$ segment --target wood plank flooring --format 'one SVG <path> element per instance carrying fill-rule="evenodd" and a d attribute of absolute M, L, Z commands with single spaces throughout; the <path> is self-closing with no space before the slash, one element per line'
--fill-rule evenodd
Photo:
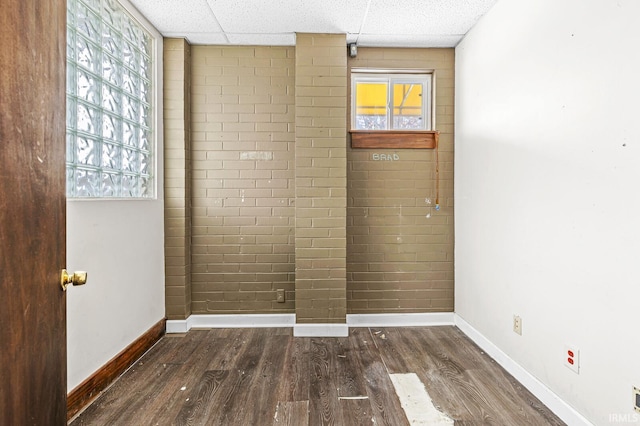
<path fill-rule="evenodd" d="M 435 406 L 455 421 L 455 425 L 564 425 L 562 421 L 454 326 L 404 328 L 351 328 L 349 338 L 293 338 L 291 329 L 227 329 L 193 330 L 185 334 L 165 336 L 91 405 L 70 422 L 70 426 L 91 425 L 217 425 L 264 426 L 375 425 L 405 426 L 409 424 L 388 374 L 415 373 L 425 386 Z"/>

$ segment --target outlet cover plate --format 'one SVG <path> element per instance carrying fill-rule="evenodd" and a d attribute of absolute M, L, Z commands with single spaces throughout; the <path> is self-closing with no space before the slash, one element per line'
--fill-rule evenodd
<path fill-rule="evenodd" d="M 568 368 L 573 371 L 578 375 L 580 371 L 580 351 L 575 346 L 571 345 L 566 345 L 564 349 L 564 354 L 563 352 L 564 359 L 563 364 Z"/>
<path fill-rule="evenodd" d="M 520 316 L 516 315 L 514 315 L 513 318 L 513 331 L 518 334 L 521 335 L 522 335 L 522 320 Z"/>
<path fill-rule="evenodd" d="M 640 412 L 640 388 L 634 386 L 633 388 L 633 392 L 634 408 L 636 412 Z"/>

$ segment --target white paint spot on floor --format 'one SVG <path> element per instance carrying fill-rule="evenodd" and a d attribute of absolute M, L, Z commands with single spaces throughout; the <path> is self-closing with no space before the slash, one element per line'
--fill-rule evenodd
<path fill-rule="evenodd" d="M 408 420 L 411 425 L 445 426 L 454 425 L 454 421 L 443 413 L 437 410 L 432 401 L 424 385 L 415 373 L 409 373 L 407 374 L 390 374 L 390 377 Z"/>

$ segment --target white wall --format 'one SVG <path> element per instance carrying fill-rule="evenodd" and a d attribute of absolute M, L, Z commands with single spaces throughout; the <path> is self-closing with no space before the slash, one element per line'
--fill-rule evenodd
<path fill-rule="evenodd" d="M 588 419 L 599 426 L 623 419 L 640 425 L 640 416 L 632 411 L 632 385 L 640 387 L 640 137 L 640 2 L 635 0 L 500 0 L 456 48 L 456 137 L 455 160 L 456 228 L 456 313 Z M 563 366 L 563 344 L 572 343 L 581 349 L 581 371 L 579 376 Z M 519 314 L 523 320 L 523 336 L 512 332 L 512 314 Z"/>
<path fill-rule="evenodd" d="M 67 390 L 71 391 L 157 323 L 165 317 L 164 266 L 163 138 L 162 75 L 163 52 L 162 37 L 144 17 L 125 0 L 118 0 L 156 39 L 154 47 L 155 58 L 154 69 L 154 107 L 157 113 L 153 124 L 156 140 L 155 152 L 156 200 L 67 200 L 67 270 L 87 270 L 88 283 L 82 287 L 70 287 L 67 292 Z"/>
<path fill-rule="evenodd" d="M 161 200 L 135 201 L 68 201 L 67 206 L 67 265 L 70 270 L 88 270 L 88 280 L 85 286 L 68 288 L 67 297 L 68 391 L 72 390 L 164 317 L 164 261 L 163 204 Z"/>

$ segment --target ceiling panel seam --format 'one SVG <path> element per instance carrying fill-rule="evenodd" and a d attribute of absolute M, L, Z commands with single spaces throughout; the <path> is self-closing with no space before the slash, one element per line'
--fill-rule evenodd
<path fill-rule="evenodd" d="M 222 31 L 222 35 L 223 35 L 225 39 L 227 44 L 230 44 L 230 41 L 225 29 L 222 26 L 220 21 L 217 17 L 209 1 L 207 0 L 207 5 L 212 14 L 214 20 L 218 26 Z"/>
<path fill-rule="evenodd" d="M 358 41 L 362 32 L 368 15 L 370 8 L 372 0 L 368 0 L 364 15 L 355 41 L 356 45 L 358 44 Z"/>

